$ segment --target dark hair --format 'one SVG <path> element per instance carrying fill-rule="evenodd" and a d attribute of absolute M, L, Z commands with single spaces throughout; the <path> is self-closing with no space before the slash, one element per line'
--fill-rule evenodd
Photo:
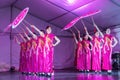
<path fill-rule="evenodd" d="M 83 39 L 86 35 L 87 34 L 83 34 Z"/>
<path fill-rule="evenodd" d="M 46 29 L 50 28 L 50 26 L 47 26 Z"/>
<path fill-rule="evenodd" d="M 45 34 L 45 31 L 43 30 L 39 30 L 42 32 Z"/>

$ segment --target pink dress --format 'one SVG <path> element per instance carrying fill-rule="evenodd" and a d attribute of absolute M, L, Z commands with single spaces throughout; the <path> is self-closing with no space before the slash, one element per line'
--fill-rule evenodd
<path fill-rule="evenodd" d="M 91 56 L 90 45 L 90 41 L 86 40 L 83 40 L 83 52 L 85 55 L 85 69 L 87 70 L 91 70 Z"/>
<path fill-rule="evenodd" d="M 26 63 L 27 67 L 25 68 L 27 68 L 27 72 L 32 72 L 31 69 L 32 69 L 31 58 L 32 58 L 31 51 L 31 40 L 29 41 L 27 41 L 27 48 L 26 53 L 27 59 Z"/>
<path fill-rule="evenodd" d="M 82 41 L 78 42 L 78 43 L 77 47 L 78 45 L 77 54 L 77 69 L 80 70 L 85 70 L 85 54 L 83 54 L 83 48 Z"/>
<path fill-rule="evenodd" d="M 101 39 L 97 37 L 93 37 L 93 42 L 92 55 L 92 70 L 97 71 L 101 71 L 101 48 L 100 47 L 101 43 Z"/>
<path fill-rule="evenodd" d="M 45 68 L 45 72 L 48 73 L 52 73 L 53 71 L 53 61 L 54 49 L 53 45 L 54 35 L 52 34 L 46 34 L 46 38 L 45 47 L 45 52 L 44 57 L 45 55 L 45 61 L 44 59 L 45 62 L 45 66 L 44 64 Z"/>
<path fill-rule="evenodd" d="M 44 49 L 45 43 L 45 38 L 43 37 L 38 37 L 38 72 L 43 73 L 44 71 L 44 60 L 45 60 L 44 55 L 45 49 L 44 51 L 45 47 Z"/>
<path fill-rule="evenodd" d="M 37 54 L 38 43 L 37 45 L 37 40 L 33 39 L 31 39 L 32 47 L 31 48 L 31 52 L 32 56 L 31 59 L 32 69 L 31 67 L 32 71 L 33 72 L 37 72 L 38 70 L 38 62 L 37 58 L 38 60 L 37 56 L 38 52 Z"/>
<path fill-rule="evenodd" d="M 103 47 L 102 60 L 102 69 L 105 70 L 112 70 L 112 63 L 111 59 L 112 51 L 112 38 L 114 38 L 110 35 L 106 35 L 108 34 L 104 35 L 104 43 Z"/>
<path fill-rule="evenodd" d="M 21 48 L 20 49 L 20 54 L 19 67 L 19 71 L 22 72 L 22 59 L 23 61 L 22 52 L 22 44 L 24 43 L 20 43 Z"/>
<path fill-rule="evenodd" d="M 25 72 L 26 71 L 25 66 L 26 68 L 26 62 L 25 64 L 26 60 L 26 44 L 27 43 L 23 42 L 19 45 L 21 46 L 20 55 L 19 70 L 21 72 Z"/>

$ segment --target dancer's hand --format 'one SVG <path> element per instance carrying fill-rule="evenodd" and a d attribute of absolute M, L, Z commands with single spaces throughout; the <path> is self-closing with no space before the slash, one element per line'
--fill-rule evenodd
<path fill-rule="evenodd" d="M 33 28 L 35 26 L 33 25 L 29 25 Z"/>
<path fill-rule="evenodd" d="M 58 44 L 54 44 L 52 46 L 54 47 Z"/>

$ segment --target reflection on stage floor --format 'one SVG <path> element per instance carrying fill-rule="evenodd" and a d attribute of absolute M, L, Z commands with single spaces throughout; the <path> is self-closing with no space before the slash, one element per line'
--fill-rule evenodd
<path fill-rule="evenodd" d="M 24 73 L 24 75 L 18 72 L 1 72 L 0 75 L 0 80 L 120 80 L 120 72 L 115 71 L 110 74 L 109 74 L 106 72 L 96 73 L 92 72 L 88 73 L 83 73 L 75 71 L 67 71 L 61 70 L 63 71 L 55 71 L 55 74 L 54 75 L 50 77 L 46 77 L 33 75 L 25 75 Z"/>

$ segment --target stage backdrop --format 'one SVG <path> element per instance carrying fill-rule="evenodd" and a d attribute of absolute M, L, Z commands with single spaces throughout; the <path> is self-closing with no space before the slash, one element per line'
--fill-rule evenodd
<path fill-rule="evenodd" d="M 3 30 L 6 26 L 7 28 L 8 23 L 10 23 L 10 8 L 4 8 L 0 9 L 0 71 L 5 71 L 9 70 L 10 64 L 10 52 L 12 49 L 10 51 L 10 39 L 9 32 L 8 32 L 4 34 L 3 35 Z"/>
<path fill-rule="evenodd" d="M 12 30 L 11 36 L 8 30 L 8 32 L 3 34 L 4 33 L 2 33 L 5 27 L 7 27 L 7 26 L 10 22 L 12 20 L 18 15 L 21 10 L 14 8 L 13 8 L 11 13 L 10 8 L 2 8 L 4 9 L 0 9 L 0 71 L 5 71 L 9 69 L 11 65 L 12 66 L 15 66 L 18 70 L 19 63 L 19 59 L 20 47 L 14 40 L 14 36 L 19 33 L 17 31 L 21 32 L 20 29 L 20 27 L 24 27 L 23 25 L 19 25 L 17 29 Z M 52 27 L 53 31 L 54 34 L 60 38 L 61 42 L 58 46 L 55 47 L 54 58 L 54 63 L 55 69 L 61 69 L 74 67 L 74 62 L 75 46 L 74 41 L 70 32 L 66 31 L 62 31 L 61 33 L 61 29 L 60 27 L 64 28 L 63 27 L 65 26 L 59 26 L 59 27 L 48 23 L 37 17 L 32 15 L 28 14 L 26 18 L 24 19 L 26 20 L 30 23 L 35 25 L 36 26 L 40 29 L 46 30 L 45 29 L 45 27 L 49 25 Z M 113 28 L 112 33 L 118 40 L 118 42 L 120 42 L 120 34 L 119 30 L 120 32 L 119 26 Z M 119 46 L 120 48 L 120 43 L 118 43 L 119 44 L 115 47 L 113 52 L 117 51 L 120 52 Z"/>

